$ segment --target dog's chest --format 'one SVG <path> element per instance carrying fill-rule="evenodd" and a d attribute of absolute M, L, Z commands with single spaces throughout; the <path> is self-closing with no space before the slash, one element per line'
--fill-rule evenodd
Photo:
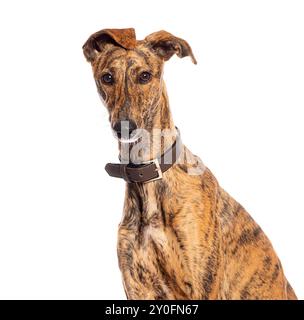
<path fill-rule="evenodd" d="M 181 277 L 182 271 L 182 264 L 181 257 L 177 256 L 179 251 L 176 245 L 165 229 L 161 220 L 155 211 L 150 223 L 139 227 L 138 231 L 133 231 L 120 227 L 119 231 L 118 250 L 118 255 L 120 267 L 123 275 L 124 285 L 128 298 L 135 299 L 185 299 L 184 293 L 180 292 L 178 282 Z M 177 275 L 177 270 L 181 271 Z"/>
<path fill-rule="evenodd" d="M 168 220 L 170 215 L 164 210 L 160 200 L 155 193 L 150 192 L 148 200 L 143 196 L 139 199 L 133 194 L 126 200 L 124 216 L 119 228 L 118 239 L 118 255 L 120 268 L 123 275 L 124 285 L 128 298 L 137 299 L 182 299 L 186 298 L 185 292 L 179 288 L 185 285 L 186 277 L 184 270 L 183 257 L 180 253 L 180 245 L 177 241 L 172 228 L 168 227 Z"/>

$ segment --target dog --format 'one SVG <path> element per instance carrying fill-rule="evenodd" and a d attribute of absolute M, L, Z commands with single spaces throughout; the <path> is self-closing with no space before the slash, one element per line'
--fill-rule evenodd
<path fill-rule="evenodd" d="M 105 29 L 97 32 L 90 36 L 83 46 L 83 52 L 87 60 L 91 63 L 95 80 L 100 96 L 108 111 L 111 125 L 118 138 L 121 163 L 107 164 L 106 170 L 112 176 L 126 179 L 126 189 L 123 215 L 118 232 L 118 258 L 125 292 L 128 299 L 218 299 L 222 300 L 275 299 L 293 300 L 297 298 L 285 276 L 280 262 L 270 242 L 262 230 L 241 205 L 220 187 L 216 179 L 208 168 L 182 144 L 180 134 L 173 121 L 169 107 L 169 103 L 163 76 L 164 62 L 168 60 L 175 54 L 181 58 L 189 56 L 196 65 L 196 60 L 189 44 L 184 40 L 164 31 L 152 33 L 143 40 L 136 40 L 135 31 L 132 27 L 127 29 Z M 148 133 L 149 138 L 145 139 L 144 146 L 154 140 L 154 148 L 147 148 L 149 152 L 138 151 L 131 161 L 126 158 L 138 144 L 135 132 L 140 129 Z M 171 138 L 167 139 L 160 133 L 153 133 L 157 129 L 171 132 Z M 170 152 L 172 154 L 170 163 L 163 160 Z M 121 131 L 127 131 L 129 138 L 125 138 Z M 130 149 L 126 152 L 121 152 L 126 145 Z"/>

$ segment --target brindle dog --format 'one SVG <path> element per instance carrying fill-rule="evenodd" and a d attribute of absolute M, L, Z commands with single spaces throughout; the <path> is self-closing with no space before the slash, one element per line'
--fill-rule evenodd
<path fill-rule="evenodd" d="M 239 203 L 220 187 L 216 179 L 207 168 L 199 176 L 187 173 L 199 159 L 183 146 L 183 157 L 188 159 L 186 163 L 176 163 L 164 174 L 162 179 L 147 183 L 127 183 L 123 217 L 118 230 L 118 255 L 125 291 L 128 299 L 296 299 L 296 295 L 284 275 L 281 264 L 270 242 L 262 230 Z M 83 46 L 84 55 L 91 64 L 100 95 L 109 112 L 109 118 L 113 128 L 117 130 L 117 123 L 123 120 L 129 120 L 133 128 L 143 128 L 150 132 L 155 128 L 175 130 L 170 110 L 165 85 L 162 77 L 164 62 L 175 54 L 180 57 L 190 56 L 193 62 L 197 63 L 188 42 L 164 31 L 154 32 L 141 41 L 136 40 L 134 29 L 106 29 L 93 34 Z M 162 150 L 170 148 L 171 144 L 162 141 Z M 160 154 L 149 154 L 151 160 Z"/>

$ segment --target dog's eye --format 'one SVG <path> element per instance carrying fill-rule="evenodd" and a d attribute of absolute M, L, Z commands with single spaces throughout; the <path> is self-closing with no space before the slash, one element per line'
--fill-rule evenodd
<path fill-rule="evenodd" d="M 101 78 L 102 82 L 105 84 L 106 84 L 110 85 L 114 83 L 114 77 L 109 73 L 105 73 Z"/>
<path fill-rule="evenodd" d="M 139 83 L 143 84 L 147 83 L 151 80 L 152 76 L 151 73 L 144 71 L 146 72 L 142 72 L 139 76 L 138 79 Z"/>

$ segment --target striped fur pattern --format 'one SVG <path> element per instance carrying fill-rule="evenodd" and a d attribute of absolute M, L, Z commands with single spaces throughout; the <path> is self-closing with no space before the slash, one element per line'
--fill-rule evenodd
<path fill-rule="evenodd" d="M 122 220 L 118 232 L 118 250 L 119 266 L 122 273 L 124 288 L 128 299 L 296 299 L 296 295 L 286 279 L 280 262 L 270 242 L 262 230 L 241 205 L 219 186 L 218 182 L 208 168 L 184 146 L 181 158 L 188 161 L 174 164 L 172 168 L 164 174 L 163 179 L 145 184 L 140 183 L 126 184 L 125 200 Z M 153 128 L 166 129 L 175 129 L 170 110 L 165 85 L 162 77 L 164 62 L 174 54 L 182 58 L 189 55 L 196 64 L 191 48 L 187 42 L 164 31 L 153 33 L 144 40 L 136 41 L 134 29 L 115 30 L 111 35 L 111 29 L 105 29 L 90 37 L 83 48 L 86 57 L 92 65 L 94 77 L 100 94 L 108 110 L 111 124 L 122 119 L 133 119 L 139 128 L 143 128 L 151 132 Z M 145 70 L 153 74 L 150 83 L 142 84 L 138 83 L 138 75 Z M 110 72 L 116 81 L 110 86 L 101 82 L 102 75 Z M 195 164 L 205 168 L 200 175 L 189 175 L 189 171 Z M 166 149 L 169 145 L 162 141 L 162 148 Z M 151 151 L 150 158 L 158 156 Z"/>

